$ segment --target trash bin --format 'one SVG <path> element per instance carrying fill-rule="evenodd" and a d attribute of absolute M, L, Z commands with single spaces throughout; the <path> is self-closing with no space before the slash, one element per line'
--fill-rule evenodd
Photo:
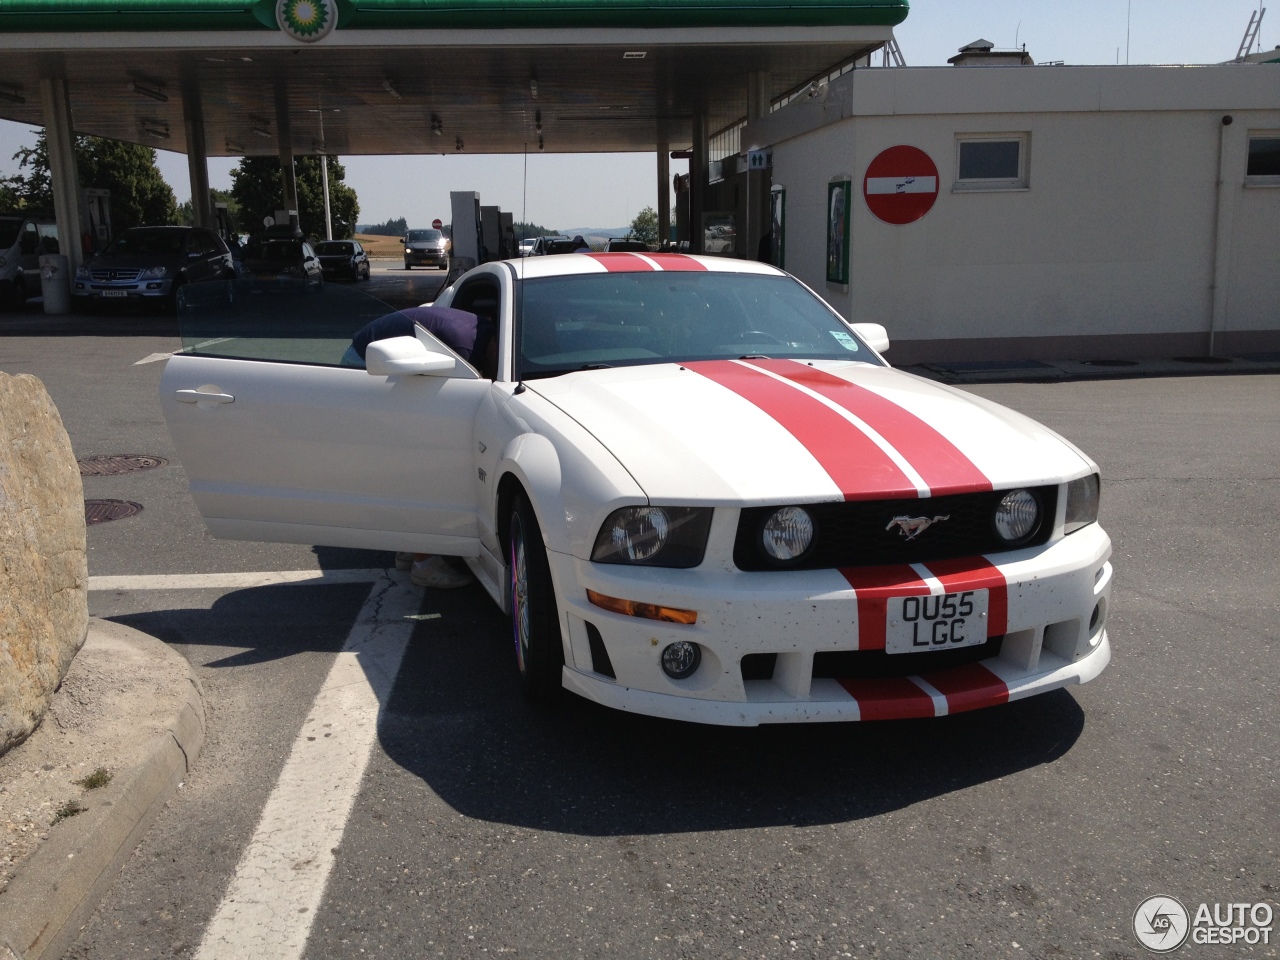
<path fill-rule="evenodd" d="M 64 314 L 71 312 L 71 292 L 69 270 L 69 260 L 67 256 L 58 254 L 44 254 L 39 257 L 39 262 L 44 313 L 49 314 Z"/>

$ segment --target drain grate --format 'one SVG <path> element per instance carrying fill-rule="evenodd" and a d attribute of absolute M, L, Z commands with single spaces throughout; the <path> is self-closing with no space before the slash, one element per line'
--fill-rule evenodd
<path fill-rule="evenodd" d="M 143 510 L 143 506 L 136 502 L 112 499 L 84 500 L 86 525 L 90 525 L 112 521 L 136 515 Z"/>
<path fill-rule="evenodd" d="M 165 458 L 148 455 L 97 455 L 78 459 L 78 463 L 81 476 L 113 476 L 165 466 L 168 462 Z"/>

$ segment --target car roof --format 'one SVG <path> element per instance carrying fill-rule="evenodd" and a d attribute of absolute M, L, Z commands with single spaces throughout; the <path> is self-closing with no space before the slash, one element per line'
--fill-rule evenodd
<path fill-rule="evenodd" d="M 614 253 L 573 253 L 511 260 L 507 261 L 521 279 L 619 272 L 653 272 L 657 271 L 730 273 L 783 276 L 784 272 L 772 266 L 754 261 L 673 253 L 648 253 L 618 252 Z"/>

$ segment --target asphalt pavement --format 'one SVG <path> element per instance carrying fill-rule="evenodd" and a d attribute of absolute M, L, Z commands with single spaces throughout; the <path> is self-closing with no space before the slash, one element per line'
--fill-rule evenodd
<path fill-rule="evenodd" d="M 717 729 L 620 714 L 574 698 L 551 710 L 526 707 L 517 690 L 507 622 L 478 587 L 422 594 L 395 680 L 379 697 L 376 739 L 351 804 L 303 953 L 306 958 L 417 957 L 1133 957 L 1146 956 L 1131 929 L 1135 908 L 1151 894 L 1175 895 L 1188 905 L 1268 901 L 1279 910 L 1276 667 L 1280 616 L 1277 497 L 1280 474 L 1280 376 L 1251 359 L 1255 373 L 1194 376 L 1135 371 L 1110 380 L 1033 379 L 963 386 L 1046 422 L 1092 455 L 1104 470 L 1102 521 L 1115 542 L 1111 666 L 1095 683 L 1001 707 L 931 721 Z M 204 692 L 207 732 L 198 762 L 123 868 L 66 956 L 84 958 L 194 957 L 259 829 L 259 821 L 370 598 L 369 572 L 391 567 L 390 553 L 210 540 L 195 511 L 155 399 L 163 355 L 178 345 L 166 318 L 139 318 L 89 334 L 79 323 L 0 314 L 0 370 L 40 375 L 59 406 L 77 454 L 151 454 L 167 465 L 121 476 L 86 478 L 86 496 L 131 500 L 144 506 L 137 516 L 89 527 L 90 613 L 160 639 L 188 661 Z M 1268 944 L 1186 945 L 1179 956 L 1277 957 L 1275 935 Z M 297 575 L 265 584 L 246 576 L 262 571 Z"/>

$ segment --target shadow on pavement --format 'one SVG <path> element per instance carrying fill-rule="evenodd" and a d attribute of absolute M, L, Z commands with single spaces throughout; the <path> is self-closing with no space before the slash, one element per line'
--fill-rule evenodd
<path fill-rule="evenodd" d="M 382 717 L 379 734 L 385 752 L 463 815 L 492 822 L 590 836 L 661 833 L 842 822 L 869 817 L 1056 760 L 1071 748 L 1084 728 L 1084 714 L 1069 693 L 1059 691 L 1006 706 L 930 721 L 784 725 L 742 729 L 685 724 L 616 712 L 565 693 L 562 703 L 544 710 L 526 705 L 518 691 L 508 621 L 478 588 L 429 595 L 422 610 L 442 614 L 418 627 Z"/>

